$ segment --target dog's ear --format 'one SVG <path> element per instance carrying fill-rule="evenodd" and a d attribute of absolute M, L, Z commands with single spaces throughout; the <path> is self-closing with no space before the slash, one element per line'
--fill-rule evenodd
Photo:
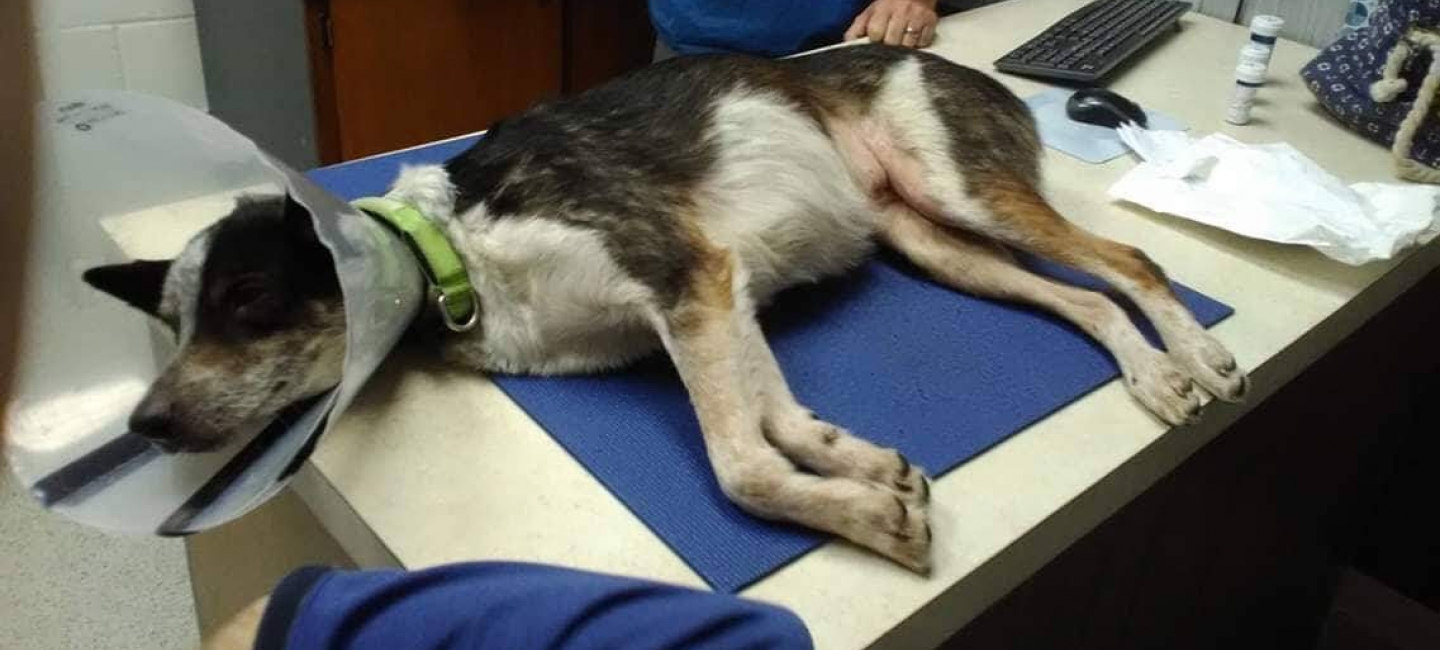
<path fill-rule="evenodd" d="M 141 260 L 128 263 L 95 267 L 84 272 L 82 278 L 89 284 L 95 288 L 107 293 L 148 314 L 157 317 L 165 279 L 171 264 L 170 260 L 156 261 Z"/>
<path fill-rule="evenodd" d="M 309 243 L 320 244 L 309 209 L 297 202 L 287 192 L 284 202 L 284 220 L 292 236 L 302 243 L 311 244 Z"/>
<path fill-rule="evenodd" d="M 320 241 L 309 209 L 295 201 L 291 196 L 287 193 L 284 208 L 284 220 L 289 237 L 299 245 L 295 249 L 299 267 L 292 269 L 299 274 L 297 281 L 303 285 L 302 293 L 310 295 L 321 294 L 332 294 L 339 289 L 332 255 L 328 247 Z"/>

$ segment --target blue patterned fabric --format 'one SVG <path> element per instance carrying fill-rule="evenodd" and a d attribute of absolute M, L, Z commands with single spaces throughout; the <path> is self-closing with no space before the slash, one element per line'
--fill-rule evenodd
<path fill-rule="evenodd" d="M 1368 138 L 1388 146 L 1392 145 L 1400 124 L 1413 107 L 1416 93 L 1430 65 L 1431 57 L 1428 53 L 1413 54 L 1401 72 L 1408 81 L 1408 90 L 1394 101 L 1383 103 L 1371 99 L 1369 87 L 1380 78 L 1389 53 L 1411 27 L 1440 28 L 1440 0 L 1375 0 L 1355 2 L 1347 19 L 1347 28 L 1336 42 L 1327 47 L 1301 71 L 1302 77 L 1323 106 L 1341 122 Z M 1415 138 L 1410 157 L 1429 166 L 1440 166 L 1440 123 L 1432 118 L 1422 125 Z"/>

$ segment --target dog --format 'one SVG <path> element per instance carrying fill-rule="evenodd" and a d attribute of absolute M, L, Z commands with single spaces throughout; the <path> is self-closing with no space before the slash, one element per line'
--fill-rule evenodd
<path fill-rule="evenodd" d="M 1078 326 L 1112 353 L 1134 398 L 1166 424 L 1183 424 L 1196 417 L 1203 391 L 1224 400 L 1240 399 L 1248 383 L 1231 354 L 1205 331 L 1174 295 L 1161 268 L 1135 248 L 1098 237 L 1067 222 L 1041 195 L 1041 144 L 1026 105 L 990 77 L 925 52 L 863 44 L 780 61 L 725 55 L 671 59 L 582 94 L 545 103 L 497 124 L 470 149 L 440 165 L 403 168 L 387 196 L 417 208 L 443 228 L 469 269 L 480 305 L 477 328 L 438 338 L 448 360 L 479 372 L 547 374 L 613 370 L 663 348 L 672 360 L 693 402 L 716 479 L 727 496 L 751 514 L 831 532 L 924 574 L 929 568 L 928 480 L 896 450 L 879 447 L 817 416 L 794 398 L 756 320 L 756 311 L 783 289 L 853 270 L 881 243 L 956 291 L 1046 308 Z M 170 451 L 203 451 L 223 445 L 237 430 L 266 421 L 288 404 L 338 384 L 345 345 L 340 290 L 328 251 L 317 239 L 305 208 L 287 199 L 240 200 L 234 212 L 201 234 L 174 261 L 144 261 L 90 269 L 86 281 L 169 324 L 183 345 L 131 416 L 130 427 Z M 1136 305 L 1158 330 L 1168 353 L 1153 348 L 1111 298 L 1035 275 L 1015 262 L 1016 249 L 1079 269 L 1106 281 Z M 439 328 L 423 317 L 412 328 Z"/>

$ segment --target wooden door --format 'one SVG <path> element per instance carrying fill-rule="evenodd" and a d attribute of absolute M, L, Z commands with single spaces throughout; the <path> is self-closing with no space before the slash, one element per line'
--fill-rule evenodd
<path fill-rule="evenodd" d="M 310 0 L 312 57 L 321 157 L 325 163 L 346 160 L 488 128 L 495 120 L 523 110 L 540 99 L 557 96 L 562 88 L 562 2 L 558 0 Z"/>
<path fill-rule="evenodd" d="M 565 0 L 565 33 L 564 92 L 570 94 L 581 92 L 627 72 L 649 64 L 653 56 L 655 37 L 649 16 L 646 0 Z"/>

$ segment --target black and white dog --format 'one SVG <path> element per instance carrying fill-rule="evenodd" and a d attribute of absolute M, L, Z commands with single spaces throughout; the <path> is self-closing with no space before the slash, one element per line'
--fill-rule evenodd
<path fill-rule="evenodd" d="M 440 339 L 449 359 L 473 370 L 507 373 L 584 373 L 616 368 L 662 348 L 670 355 L 692 398 L 719 484 L 734 501 L 757 516 L 793 521 L 845 537 L 921 572 L 929 566 L 928 486 L 922 471 L 894 450 L 880 448 L 820 419 L 794 399 L 756 321 L 756 309 L 786 287 L 845 272 L 865 259 L 878 239 L 956 290 L 1044 307 L 1075 323 L 1114 354 L 1134 398 L 1166 423 L 1184 423 L 1198 412 L 1201 389 L 1226 400 L 1240 398 L 1248 382 L 1232 357 L 1175 298 L 1160 268 L 1135 248 L 1099 238 L 1068 223 L 1041 197 L 1038 136 L 1025 105 L 993 79 L 930 54 L 882 46 L 857 46 L 779 62 L 732 56 L 683 58 L 657 64 L 579 96 L 547 103 L 495 126 L 476 146 L 442 165 L 403 169 L 388 196 L 414 206 L 442 226 L 470 270 L 483 311 L 475 330 Z M 179 259 L 92 268 L 87 281 L 165 321 L 181 336 L 182 348 L 133 414 L 131 426 L 171 451 L 202 451 L 224 444 L 233 431 L 268 419 L 288 404 L 337 384 L 344 350 L 341 298 L 328 251 L 317 240 L 304 209 L 287 201 L 242 201 L 232 214 L 195 238 Z M 1134 302 L 1161 332 L 1168 354 L 1150 346 L 1116 303 L 1104 296 L 1036 276 L 1014 263 L 1013 248 L 1076 267 L 1105 280 Z"/>

